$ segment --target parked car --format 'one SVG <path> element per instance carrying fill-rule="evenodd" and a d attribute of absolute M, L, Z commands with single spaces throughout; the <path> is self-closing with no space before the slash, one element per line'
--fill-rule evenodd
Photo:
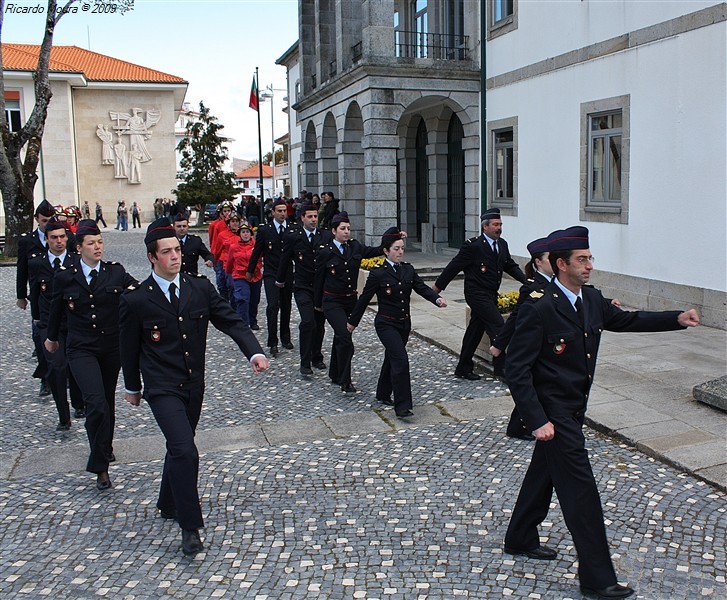
<path fill-rule="evenodd" d="M 204 209 L 203 218 L 203 223 L 208 223 L 216 219 L 217 215 L 216 204 L 206 204 Z"/>

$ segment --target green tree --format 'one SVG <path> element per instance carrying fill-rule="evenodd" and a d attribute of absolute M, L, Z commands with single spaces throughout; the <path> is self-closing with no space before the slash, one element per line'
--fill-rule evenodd
<path fill-rule="evenodd" d="M 284 161 L 284 153 L 282 149 L 277 149 L 275 152 L 275 164 L 277 165 Z M 268 151 L 263 157 L 263 164 L 270 166 L 272 153 Z M 253 161 L 251 164 L 257 165 L 259 163 L 257 161 Z"/>
<path fill-rule="evenodd" d="M 4 252 L 8 256 L 17 256 L 17 237 L 32 228 L 34 209 L 34 190 L 38 177 L 37 171 L 48 108 L 52 95 L 49 79 L 49 63 L 55 28 L 64 15 L 77 10 L 76 0 L 70 0 L 60 4 L 55 0 L 47 0 L 45 27 L 34 77 L 35 103 L 27 121 L 18 131 L 11 131 L 6 115 L 4 78 L 3 74 L 2 43 L 3 16 L 5 12 L 5 1 L 0 0 L 0 134 L 2 141 L 0 148 L 0 185 L 5 215 L 5 230 L 6 240 Z M 116 12 L 122 14 L 133 9 L 134 0 L 115 0 Z"/>
<path fill-rule="evenodd" d="M 209 109 L 200 101 L 199 110 L 199 120 L 187 123 L 186 134 L 176 147 L 182 157 L 180 164 L 183 182 L 173 191 L 179 202 L 187 206 L 199 206 L 201 215 L 205 205 L 212 203 L 216 204 L 224 200 L 233 198 L 241 190 L 235 186 L 232 172 L 223 171 L 223 167 L 228 158 L 227 148 L 224 144 L 230 140 L 220 135 L 223 125 L 219 124 L 217 118 L 211 115 Z"/>

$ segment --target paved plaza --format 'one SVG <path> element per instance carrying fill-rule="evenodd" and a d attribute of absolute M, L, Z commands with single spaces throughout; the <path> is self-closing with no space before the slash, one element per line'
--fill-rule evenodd
<path fill-rule="evenodd" d="M 57 416 L 52 400 L 38 397 L 29 334 L 29 314 L 14 308 L 15 269 L 0 267 L 2 367 L 0 403 L 0 598 L 243 598 L 248 599 L 336 598 L 579 598 L 576 555 L 556 499 L 541 531 L 542 541 L 560 552 L 558 561 L 538 562 L 502 554 L 502 542 L 512 508 L 532 451 L 532 443 L 506 438 L 504 431 L 512 404 L 505 385 L 494 379 L 469 382 L 452 378 L 456 356 L 413 336 L 409 345 L 415 407 L 414 423 L 404 425 L 373 397 L 383 351 L 368 313 L 356 331 L 353 381 L 360 393 L 345 396 L 322 372 L 303 382 L 298 374 L 297 329 L 293 333 L 294 351 L 282 351 L 265 374 L 254 376 L 233 341 L 210 327 L 205 405 L 197 432 L 201 454 L 200 485 L 206 528 L 201 532 L 207 551 L 192 558 L 182 556 L 178 524 L 161 519 L 155 507 L 164 450 L 163 439 L 146 404 L 133 408 L 121 400 L 122 379 L 119 386 L 112 491 L 97 492 L 93 475 L 84 472 L 87 444 L 82 421 L 76 419 L 70 432 L 55 432 Z M 725 598 L 727 499 L 720 490 L 629 446 L 587 429 L 587 440 L 604 507 L 609 538 L 619 579 L 636 588 L 639 599 Z M 104 232 L 107 259 L 119 261 L 140 280 L 149 274 L 140 232 Z M 265 342 L 264 309 L 261 305 L 259 340 Z M 328 361 L 329 333 L 323 349 Z"/>

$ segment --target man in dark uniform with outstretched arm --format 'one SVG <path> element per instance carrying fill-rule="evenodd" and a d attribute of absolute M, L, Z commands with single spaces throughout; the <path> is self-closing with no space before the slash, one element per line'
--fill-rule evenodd
<path fill-rule="evenodd" d="M 181 273 L 181 249 L 173 228 L 163 216 L 149 226 L 145 239 L 149 259 L 153 267 L 151 276 L 138 286 L 131 286 L 121 298 L 120 311 L 120 345 L 126 400 L 133 405 L 140 405 L 143 378 L 144 397 L 148 403 L 166 439 L 167 450 L 157 506 L 163 517 L 176 519 L 182 529 L 182 550 L 187 556 L 204 550 L 198 531 L 204 526 L 197 485 L 199 457 L 194 441 L 195 430 L 200 417 L 204 390 L 204 378 L 207 329 L 210 322 L 218 329 L 233 339 L 250 362 L 255 373 L 267 370 L 269 364 L 254 334 L 205 277 Z"/>
<path fill-rule="evenodd" d="M 607 599 L 628 597 L 635 592 L 629 587 L 618 584 L 607 541 L 601 502 L 587 452 L 582 428 L 602 331 L 631 332 L 651 332 L 675 330 L 700 324 L 697 310 L 653 312 L 625 312 L 612 304 L 596 289 L 587 285 L 593 265 L 586 228 L 578 226 L 554 232 L 548 238 L 549 260 L 556 277 L 542 292 L 521 305 L 514 334 L 509 344 L 506 361 L 507 381 L 520 414 L 536 439 L 532 460 L 525 476 L 505 538 L 505 553 L 552 561 L 557 557 L 557 551 L 539 544 L 538 527 L 547 516 L 554 488 L 578 555 L 578 568 L 581 590 L 587 596 Z"/>

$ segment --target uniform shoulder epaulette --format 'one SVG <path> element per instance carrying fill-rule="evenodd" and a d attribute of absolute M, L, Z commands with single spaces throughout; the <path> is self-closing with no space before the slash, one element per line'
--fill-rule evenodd
<path fill-rule="evenodd" d="M 134 284 L 130 284 L 126 289 L 126 291 L 134 291 L 140 288 L 141 287 Z"/>
<path fill-rule="evenodd" d="M 529 283 L 534 283 L 535 281 L 535 279 L 529 278 L 527 278 L 526 282 Z"/>
<path fill-rule="evenodd" d="M 469 244 L 476 242 L 480 237 L 481 236 L 477 236 L 472 238 L 471 238 L 466 241 L 466 243 L 471 243 Z"/>
<path fill-rule="evenodd" d="M 21 234 L 20 238 L 21 237 L 25 237 L 29 235 L 29 233 L 28 232 Z"/>
<path fill-rule="evenodd" d="M 206 275 L 199 273 L 185 273 L 185 275 L 199 279 L 207 279 Z"/>
<path fill-rule="evenodd" d="M 533 290 L 529 295 L 530 298 L 536 300 L 544 296 L 545 295 L 541 292 L 536 290 Z"/>
<path fill-rule="evenodd" d="M 62 265 L 61 265 L 59 269 L 61 271 L 67 270 L 66 269 L 66 267 Z"/>

